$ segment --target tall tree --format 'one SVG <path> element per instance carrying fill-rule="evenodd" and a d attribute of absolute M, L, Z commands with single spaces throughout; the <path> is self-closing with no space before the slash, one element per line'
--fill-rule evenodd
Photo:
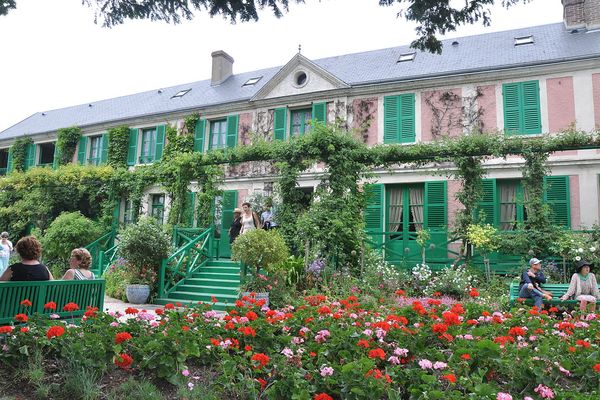
<path fill-rule="evenodd" d="M 127 19 L 147 19 L 177 24 L 184 19 L 192 20 L 195 12 L 207 11 L 212 16 L 220 15 L 234 23 L 238 21 L 246 22 L 259 20 L 258 11 L 269 7 L 275 16 L 280 17 L 289 10 L 289 2 L 304 3 L 306 0 L 82 0 L 82 3 L 95 9 L 95 24 L 100 20 L 104 27 L 110 27 L 124 23 Z M 411 43 L 411 47 L 436 53 L 442 53 L 442 42 L 436 37 L 457 29 L 460 25 L 471 24 L 481 21 L 484 26 L 490 25 L 490 6 L 498 3 L 507 8 L 517 3 L 526 3 L 532 0 L 379 0 L 379 6 L 400 5 L 398 16 L 417 23 L 417 39 Z M 0 0 L 0 15 L 6 15 L 10 9 L 16 8 L 16 0 Z"/>

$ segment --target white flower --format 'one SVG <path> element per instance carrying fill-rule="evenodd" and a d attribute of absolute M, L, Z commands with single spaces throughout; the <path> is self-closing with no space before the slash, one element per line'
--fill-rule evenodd
<path fill-rule="evenodd" d="M 576 256 L 575 259 L 576 261 L 580 261 L 581 259 L 581 257 L 580 256 Z"/>
<path fill-rule="evenodd" d="M 589 248 L 590 253 L 591 252 L 595 252 L 596 250 L 596 248 L 592 246 L 592 247 Z"/>
<path fill-rule="evenodd" d="M 579 253 L 583 253 L 585 251 L 581 248 L 579 248 L 578 251 Z"/>

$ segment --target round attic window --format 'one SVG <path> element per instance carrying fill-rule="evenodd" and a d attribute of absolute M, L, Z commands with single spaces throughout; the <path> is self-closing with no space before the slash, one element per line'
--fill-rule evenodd
<path fill-rule="evenodd" d="M 294 82 L 297 87 L 301 87 L 307 84 L 308 78 L 307 74 L 303 71 L 297 71 L 294 77 Z"/>

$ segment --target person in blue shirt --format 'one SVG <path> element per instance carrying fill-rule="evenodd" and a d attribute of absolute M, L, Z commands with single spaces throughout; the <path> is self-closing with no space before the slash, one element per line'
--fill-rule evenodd
<path fill-rule="evenodd" d="M 535 306 L 541 309 L 543 304 L 543 299 L 549 300 L 553 299 L 550 293 L 543 290 L 540 285 L 546 282 L 546 278 L 541 270 L 541 261 L 536 258 L 532 258 L 529 262 L 530 268 L 521 274 L 519 298 L 530 298 L 534 300 Z"/>

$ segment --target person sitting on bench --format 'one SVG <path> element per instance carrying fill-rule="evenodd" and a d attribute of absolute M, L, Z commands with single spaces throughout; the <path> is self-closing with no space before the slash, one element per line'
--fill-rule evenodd
<path fill-rule="evenodd" d="M 541 309 L 543 304 L 543 299 L 552 300 L 552 295 L 548 292 L 542 290 L 540 285 L 546 282 L 546 278 L 541 270 L 541 261 L 536 258 L 532 258 L 529 262 L 530 268 L 522 273 L 519 288 L 519 298 L 530 298 L 534 300 L 535 306 L 539 309 Z"/>
<path fill-rule="evenodd" d="M 580 311 L 585 312 L 589 303 L 590 312 L 594 314 L 596 307 L 596 303 L 599 298 L 600 300 L 600 293 L 596 279 L 594 274 L 590 272 L 590 264 L 584 260 L 580 260 L 577 265 L 577 271 L 572 276 L 568 290 L 560 299 L 563 301 L 571 298 L 580 301 Z"/>

